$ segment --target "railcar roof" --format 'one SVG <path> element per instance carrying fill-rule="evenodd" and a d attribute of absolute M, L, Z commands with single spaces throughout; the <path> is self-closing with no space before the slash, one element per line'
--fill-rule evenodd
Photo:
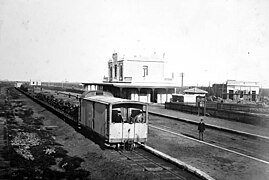
<path fill-rule="evenodd" d="M 115 97 L 103 96 L 93 96 L 89 97 L 83 99 L 85 100 L 89 100 L 91 101 L 100 102 L 106 104 L 120 104 L 122 103 L 133 104 L 131 103 L 135 104 L 146 105 L 146 103 L 137 101 L 135 101 L 127 99 L 119 98 Z"/>

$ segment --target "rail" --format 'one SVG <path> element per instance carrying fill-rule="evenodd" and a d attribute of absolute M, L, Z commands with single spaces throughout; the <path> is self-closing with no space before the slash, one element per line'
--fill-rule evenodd
<path fill-rule="evenodd" d="M 173 157 L 167 158 L 169 156 L 155 150 L 154 149 L 144 145 L 140 144 L 142 148 L 151 153 L 168 162 L 180 167 L 184 172 L 184 169 L 188 171 L 187 172 L 195 175 L 199 179 L 211 180 L 214 178 L 212 178 L 208 175 L 193 167 L 189 166 L 188 166 L 184 163 L 172 158 Z M 63 119 L 67 122 L 70 123 L 68 122 L 74 123 L 73 119 L 62 111 L 56 109 L 47 103 L 44 102 L 34 97 L 30 94 L 23 91 L 17 88 L 16 89 L 25 95 L 30 98 L 34 101 L 40 104 L 57 115 L 59 117 Z M 167 170 L 167 166 L 163 167 L 159 166 L 171 175 L 170 177 L 172 177 L 176 179 L 186 179 L 176 173 L 175 172 L 168 169 Z M 140 164 L 148 170 L 150 170 L 150 168 L 145 165 Z M 130 151 L 128 152 L 124 152 L 126 157 L 132 158 L 131 157 L 126 155 L 126 153 L 131 153 Z M 150 162 L 151 165 L 150 166 L 155 163 L 156 164 L 155 162 Z M 153 170 L 151 169 L 153 171 L 155 170 Z"/>

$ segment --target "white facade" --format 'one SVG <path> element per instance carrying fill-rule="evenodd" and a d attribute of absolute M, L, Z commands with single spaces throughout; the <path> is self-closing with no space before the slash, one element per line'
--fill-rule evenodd
<path fill-rule="evenodd" d="M 154 82 L 158 80 L 162 80 L 164 77 L 164 62 L 162 61 L 153 61 L 155 62 L 149 61 L 132 60 L 128 60 L 124 62 L 123 67 L 123 76 L 126 77 L 130 77 L 132 78 L 132 82 Z"/>
<path fill-rule="evenodd" d="M 259 94 L 259 90 L 260 86 L 258 82 L 251 82 L 239 81 L 231 80 L 227 80 L 227 93 L 229 93 L 229 90 L 233 90 L 235 92 L 239 91 L 243 91 L 245 95 L 246 94 L 251 93 L 252 95 L 252 92 L 256 92 L 254 93 Z"/>
<path fill-rule="evenodd" d="M 226 85 L 227 83 L 227 94 L 228 94 L 227 98 L 230 99 L 234 100 L 245 99 L 254 101 L 256 100 L 259 93 L 260 86 L 258 82 L 249 82 L 243 81 L 227 80 Z"/>
<path fill-rule="evenodd" d="M 88 91 L 92 91 L 103 90 L 103 85 L 95 84 L 91 84 L 93 85 L 89 85 L 85 86 L 84 84 L 84 89 Z"/>
<path fill-rule="evenodd" d="M 30 81 L 29 85 L 32 86 L 41 86 L 41 81 L 39 80 L 30 80 Z"/>
<path fill-rule="evenodd" d="M 175 91 L 175 89 L 180 87 L 178 79 L 175 79 L 171 73 L 171 78 L 165 78 L 165 66 L 164 55 L 160 58 L 155 52 L 152 56 L 146 57 L 137 56 L 131 57 L 123 57 L 119 58 L 117 53 L 113 53 L 112 58 L 108 62 L 108 76 L 104 78 L 103 83 L 84 83 L 84 89 L 89 90 L 100 90 L 107 91 L 111 92 L 114 96 L 137 101 L 151 103 L 149 102 L 160 103 L 164 103 L 167 101 L 169 101 Z"/>
<path fill-rule="evenodd" d="M 112 57 L 112 60 L 109 60 L 108 65 L 108 77 L 104 78 L 104 82 L 160 82 L 169 81 L 169 82 L 173 81 L 173 77 L 168 80 L 166 79 L 168 78 L 164 78 L 165 67 L 166 61 L 165 63 L 164 58 L 160 58 L 155 54 L 150 57 L 140 57 L 142 56 L 136 57 L 136 56 L 129 58 L 121 57 L 123 58 L 118 58 L 118 54 L 114 53 Z"/>
<path fill-rule="evenodd" d="M 201 96 L 202 95 L 192 94 L 187 94 L 183 95 L 184 97 L 184 102 L 191 103 L 196 103 L 197 101 L 197 96 Z M 204 94 L 203 96 L 205 96 Z"/>
<path fill-rule="evenodd" d="M 16 82 L 15 85 L 15 87 L 20 88 L 23 83 L 21 82 Z"/>
<path fill-rule="evenodd" d="M 178 99 L 179 100 L 174 102 L 177 102 L 192 103 L 196 103 L 200 100 L 197 99 L 197 97 L 205 97 L 205 94 L 173 94 L 172 97 L 173 95 L 174 99 Z"/>

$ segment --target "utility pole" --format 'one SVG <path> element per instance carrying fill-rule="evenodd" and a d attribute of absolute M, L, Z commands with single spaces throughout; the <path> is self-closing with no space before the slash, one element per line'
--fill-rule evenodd
<path fill-rule="evenodd" d="M 221 93 L 222 97 L 221 97 L 223 100 L 223 92 L 224 88 L 224 84 L 223 82 L 222 87 Z"/>
<path fill-rule="evenodd" d="M 182 73 L 184 72 L 180 73 L 181 81 L 181 89 L 183 93 L 183 83 L 184 73 Z"/>

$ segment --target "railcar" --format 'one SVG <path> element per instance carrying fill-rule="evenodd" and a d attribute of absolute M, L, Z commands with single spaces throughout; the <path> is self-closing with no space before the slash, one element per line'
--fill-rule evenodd
<path fill-rule="evenodd" d="M 133 148 L 135 143 L 144 143 L 147 141 L 148 131 L 148 104 L 146 103 L 119 98 L 114 97 L 111 93 L 102 91 L 89 91 L 83 93 L 79 98 L 76 94 L 76 101 L 69 100 L 65 102 L 63 99 L 56 98 L 52 95 L 40 92 L 33 96 L 27 93 L 29 95 L 37 100 L 47 107 L 55 111 L 57 114 L 62 116 L 76 127 L 85 130 L 86 135 L 92 136 L 99 142 L 103 142 L 109 145 L 115 145 L 119 148 L 121 146 L 129 148 Z"/>
<path fill-rule="evenodd" d="M 136 142 L 144 143 L 147 141 L 148 129 L 148 104 L 141 102 L 134 101 L 126 99 L 118 98 L 112 96 L 100 94 L 101 95 L 96 94 L 88 96 L 81 96 L 80 101 L 80 108 L 79 113 L 78 124 L 82 127 L 97 134 L 106 144 L 119 146 L 128 144 L 132 146 Z"/>

